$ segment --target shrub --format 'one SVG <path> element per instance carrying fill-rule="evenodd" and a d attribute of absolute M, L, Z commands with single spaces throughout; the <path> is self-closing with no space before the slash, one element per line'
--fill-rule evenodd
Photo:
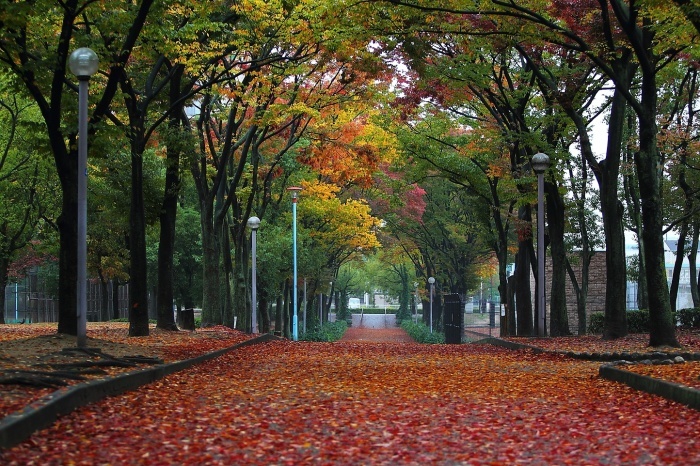
<path fill-rule="evenodd" d="M 628 331 L 631 333 L 650 333 L 650 315 L 649 310 L 645 309 L 639 310 L 627 311 Z"/>
<path fill-rule="evenodd" d="M 444 333 L 435 331 L 431 334 L 430 328 L 421 322 L 415 323 L 410 320 L 404 320 L 401 324 L 401 326 L 409 335 L 414 340 L 419 343 L 427 343 L 432 344 L 445 343 L 445 337 Z"/>
<path fill-rule="evenodd" d="M 323 323 L 325 324 L 301 335 L 300 339 L 306 341 L 310 341 L 331 342 L 339 340 L 344 334 L 348 327 L 346 320 L 340 320 L 341 321 Z"/>
<path fill-rule="evenodd" d="M 628 333 L 649 333 L 650 329 L 650 319 L 648 310 L 632 310 L 627 312 Z M 599 334 L 603 333 L 604 325 L 604 312 L 595 312 L 590 315 L 590 320 L 588 329 L 588 333 L 595 334 Z"/>
<path fill-rule="evenodd" d="M 700 327 L 700 308 L 687 308 L 676 311 L 677 322 L 683 327 L 690 328 L 696 328 Z"/>
<path fill-rule="evenodd" d="M 600 334 L 603 332 L 604 324 L 604 312 L 595 312 L 590 315 L 590 319 L 588 329 L 588 333 L 593 334 Z"/>

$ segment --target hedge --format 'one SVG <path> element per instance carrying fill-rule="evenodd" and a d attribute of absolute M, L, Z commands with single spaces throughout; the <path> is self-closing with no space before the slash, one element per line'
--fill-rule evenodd
<path fill-rule="evenodd" d="M 409 335 L 414 340 L 419 343 L 425 343 L 434 344 L 445 343 L 445 337 L 444 333 L 435 331 L 431 334 L 430 328 L 421 322 L 415 323 L 410 320 L 403 320 L 401 326 Z"/>
<path fill-rule="evenodd" d="M 648 310 L 632 310 L 627 312 L 628 327 L 629 333 L 650 333 L 650 318 Z M 685 308 L 679 310 L 674 313 L 674 318 L 678 325 L 685 328 L 700 328 L 700 308 Z M 594 334 L 599 334 L 603 332 L 604 322 L 604 313 L 600 312 L 596 312 L 591 314 L 589 323 L 588 332 Z"/>

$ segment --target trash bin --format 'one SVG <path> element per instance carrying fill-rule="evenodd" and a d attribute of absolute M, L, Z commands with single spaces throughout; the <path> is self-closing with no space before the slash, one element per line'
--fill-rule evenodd
<path fill-rule="evenodd" d="M 186 330 L 195 331 L 194 310 L 195 309 L 191 308 L 189 309 L 182 309 L 178 311 L 177 316 L 177 323 L 178 327 L 182 330 Z"/>
<path fill-rule="evenodd" d="M 445 342 L 449 344 L 460 344 L 462 341 L 463 329 L 464 325 L 463 318 L 464 303 L 459 294 L 455 293 L 443 295 L 444 309 L 444 322 Z"/>

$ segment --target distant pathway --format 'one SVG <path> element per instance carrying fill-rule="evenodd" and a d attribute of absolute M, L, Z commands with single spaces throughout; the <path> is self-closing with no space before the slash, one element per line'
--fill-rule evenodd
<path fill-rule="evenodd" d="M 349 327 L 340 341 L 347 342 L 373 342 L 408 343 L 414 342 L 412 338 L 402 329 L 397 327 L 389 328 L 377 328 Z"/>

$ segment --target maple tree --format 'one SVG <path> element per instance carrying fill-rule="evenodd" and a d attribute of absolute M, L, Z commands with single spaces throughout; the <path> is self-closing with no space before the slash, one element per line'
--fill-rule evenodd
<path fill-rule="evenodd" d="M 276 3 L 267 3 L 263 9 L 270 14 L 258 16 L 255 23 L 241 23 L 241 32 L 252 26 L 251 35 L 243 34 L 240 57 L 229 68 L 227 79 L 204 94 L 196 124 L 201 142 L 198 163 L 191 166 L 200 196 L 203 230 L 205 273 L 212 278 L 205 286 L 203 309 L 204 322 L 230 322 L 234 313 L 245 326 L 249 320 L 248 285 L 245 272 L 248 262 L 246 221 L 253 213 L 273 224 L 281 215 L 279 205 L 294 172 L 299 172 L 295 179 L 315 176 L 306 168 L 336 148 L 339 152 L 356 145 L 345 159 L 343 170 L 333 170 L 337 174 L 345 173 L 346 181 L 366 177 L 371 167 L 361 163 L 376 158 L 362 131 L 350 131 L 356 121 L 340 118 L 347 128 L 331 125 L 343 105 L 347 115 L 358 115 L 350 108 L 362 106 L 358 97 L 371 95 L 371 77 L 378 72 L 368 68 L 374 57 L 364 52 L 361 46 L 368 39 L 343 33 L 328 42 L 326 35 L 336 18 L 326 10 L 336 8 L 319 1 L 302 9 Z M 351 135 L 346 139 L 329 144 L 325 135 L 334 131 Z M 277 24 L 275 36 L 259 41 L 258 35 L 266 36 L 271 22 Z M 319 22 L 307 20 L 308 14 L 317 15 Z M 257 68 L 249 63 L 251 56 L 260 64 Z M 352 170 L 366 172 L 362 175 L 351 175 Z M 221 258 L 226 268 L 219 272 Z M 220 301 L 219 289 L 226 289 Z M 269 41 L 275 42 L 277 47 L 269 47 Z M 228 236 L 216 236 L 225 231 Z M 224 247 L 229 240 L 232 247 Z"/>
<path fill-rule="evenodd" d="M 675 344 L 671 329 L 663 266 L 661 213 L 658 200 L 659 174 L 652 169 L 659 156 L 656 147 L 656 73 L 676 57 L 678 50 L 688 47 L 690 36 L 678 16 L 656 4 L 617 1 L 605 2 L 580 2 L 574 16 L 564 3 L 510 2 L 496 0 L 492 2 L 475 4 L 446 2 L 436 5 L 420 2 L 389 1 L 402 13 L 411 10 L 431 13 L 425 16 L 428 28 L 422 22 L 410 39 L 403 39 L 419 70 L 426 69 L 422 59 L 434 52 L 450 51 L 455 36 L 469 35 L 472 30 L 463 30 L 460 25 L 469 20 L 479 34 L 500 34 L 497 44 L 507 43 L 508 39 L 502 39 L 503 34 L 524 40 L 527 45 L 538 44 L 539 50 L 546 50 L 556 47 L 579 55 L 593 64 L 597 72 L 614 81 L 617 105 L 613 107 L 608 148 L 609 163 L 594 165 L 594 169 L 603 167 L 613 186 L 617 183 L 624 116 L 623 108 L 629 105 L 636 113 L 639 124 L 639 148 L 635 157 L 639 183 L 646 188 L 641 191 L 644 252 L 647 282 L 660 289 L 649 306 L 656 309 L 650 340 L 655 344 Z M 609 190 L 610 186 L 604 184 L 606 218 L 614 220 L 605 223 L 609 254 L 616 258 L 609 268 L 610 273 L 623 267 L 623 239 L 617 207 L 617 190 Z M 624 297 L 619 291 L 622 286 L 611 290 L 609 298 L 606 338 L 618 337 L 626 332 Z M 642 79 L 641 99 L 630 91 L 635 72 Z M 522 131 L 527 128 L 518 124 L 528 120 L 524 115 L 509 128 Z M 439 38 L 433 42 L 423 40 L 432 33 Z M 529 260 L 520 263 L 521 272 L 526 271 Z M 526 249 L 521 248 L 518 260 L 525 259 Z M 580 17 L 578 7 L 583 7 L 586 14 Z M 605 54 L 613 48 L 621 53 Z M 530 301 L 521 295 L 517 302 Z M 503 87 L 502 82 L 494 81 L 494 85 Z M 544 134 L 554 135 L 549 127 Z M 578 125 L 579 133 L 583 132 L 584 126 Z M 616 231 L 609 231 L 607 226 L 614 226 Z M 642 27 L 637 19 L 649 26 Z M 619 281 L 624 274 L 616 274 Z"/>

